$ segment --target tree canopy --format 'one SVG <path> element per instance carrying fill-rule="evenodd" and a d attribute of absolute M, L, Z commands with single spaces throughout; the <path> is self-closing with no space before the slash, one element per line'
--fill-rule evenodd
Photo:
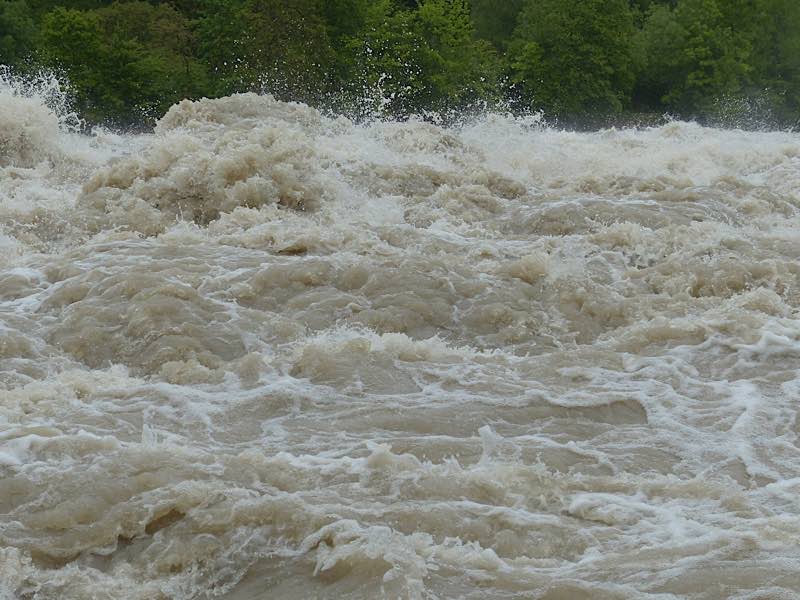
<path fill-rule="evenodd" d="M 800 4 L 795 0 L 415 0 L 94 0 L 0 0 L 0 63 L 21 72 L 47 67 L 69 78 L 77 107 L 91 121 L 128 123 L 159 115 L 176 100 L 255 90 L 352 114 L 383 112 L 395 116 L 489 105 L 539 111 L 566 120 L 595 115 L 620 115 L 632 111 L 710 119 L 730 109 L 755 110 L 777 123 L 795 125 L 800 107 Z"/>
<path fill-rule="evenodd" d="M 525 102 L 533 106 L 555 114 L 577 115 L 598 112 L 619 112 L 629 104 L 635 78 L 634 35 L 633 15 L 626 0 L 526 0 L 517 19 L 517 25 L 509 42 L 508 64 L 513 81 L 518 84 Z"/>

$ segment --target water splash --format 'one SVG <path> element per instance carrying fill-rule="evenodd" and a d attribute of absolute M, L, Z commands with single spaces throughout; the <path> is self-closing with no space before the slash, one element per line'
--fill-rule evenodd
<path fill-rule="evenodd" d="M 62 159 L 6 167 L 0 182 L 3 238 L 16 249 L 0 258 L 0 575 L 7 597 L 67 598 L 342 597 L 740 598 L 797 596 L 798 588 L 798 319 L 800 315 L 800 137 L 795 133 L 713 129 L 677 121 L 657 127 L 579 133 L 550 128 L 538 118 L 489 113 L 448 127 L 425 119 L 355 121 L 265 96 L 247 94 L 173 106 L 150 135 L 79 135 L 58 124 L 57 109 L 43 112 Z M 0 100 L 11 106 L 25 95 L 6 94 Z"/>

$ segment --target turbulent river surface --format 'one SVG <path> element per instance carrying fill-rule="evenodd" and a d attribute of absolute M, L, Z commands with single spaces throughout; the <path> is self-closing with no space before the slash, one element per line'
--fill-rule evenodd
<path fill-rule="evenodd" d="M 253 94 L 178 104 L 169 111 L 151 134 L 77 133 L 39 97 L 6 86 L 0 89 L 0 599 L 451 599 L 797 599 L 800 590 L 800 134 L 707 129 L 684 121 L 653 128 L 577 133 L 548 128 L 532 120 L 491 114 L 452 128 L 419 121 L 358 123 Z"/>

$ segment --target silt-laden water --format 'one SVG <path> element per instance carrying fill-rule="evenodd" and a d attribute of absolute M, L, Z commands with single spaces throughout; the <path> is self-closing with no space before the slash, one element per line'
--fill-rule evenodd
<path fill-rule="evenodd" d="M 800 595 L 800 134 L 714 130 L 681 121 L 655 128 L 576 133 L 547 128 L 534 120 L 491 115 L 451 128 L 418 121 L 359 124 L 253 94 L 178 104 L 162 118 L 153 135 L 75 134 L 38 97 L 21 95 L 8 86 L 0 92 L 0 599 L 364 598 L 776 600 Z"/>

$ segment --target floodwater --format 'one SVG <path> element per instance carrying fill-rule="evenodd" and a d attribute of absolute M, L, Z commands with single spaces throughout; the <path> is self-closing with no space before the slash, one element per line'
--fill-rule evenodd
<path fill-rule="evenodd" d="M 575 133 L 550 128 L 534 120 L 492 114 L 449 128 L 420 121 L 356 123 L 254 94 L 179 104 L 164 115 L 153 134 L 78 133 L 41 98 L 6 86 L 0 92 L 0 599 L 451 599 L 797 599 L 800 588 L 800 134 L 709 129 L 681 121 L 654 128 Z"/>

